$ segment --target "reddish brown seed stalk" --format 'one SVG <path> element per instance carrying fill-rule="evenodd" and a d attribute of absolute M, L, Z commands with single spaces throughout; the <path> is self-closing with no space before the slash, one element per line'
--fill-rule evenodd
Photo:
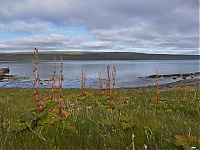
<path fill-rule="evenodd" d="M 63 60 L 61 55 L 60 59 L 61 63 L 60 64 L 60 74 L 59 83 L 60 93 L 60 97 L 57 99 L 58 105 L 59 103 L 58 110 L 59 108 L 58 117 L 59 122 L 62 118 L 60 117 L 62 113 L 67 119 L 69 115 L 69 113 L 68 112 L 62 109 L 63 96 L 62 89 L 62 83 L 64 79 L 63 74 Z"/>
<path fill-rule="evenodd" d="M 60 96 L 57 101 L 59 105 L 59 111 L 58 116 L 58 120 L 60 120 L 60 116 L 62 112 L 62 103 L 63 99 L 62 88 L 62 83 L 64 79 L 63 74 L 63 60 L 61 56 L 60 60 L 61 58 L 60 71 L 59 85 L 60 91 L 60 95 L 59 93 Z"/>
<path fill-rule="evenodd" d="M 61 58 L 59 59 L 61 59 L 60 72 L 59 84 L 60 92 L 60 98 L 62 98 L 62 81 L 64 80 L 63 73 L 63 60 L 61 55 Z"/>
<path fill-rule="evenodd" d="M 33 70 L 35 73 L 35 88 L 34 92 L 37 108 L 37 112 L 40 113 L 41 113 L 41 112 L 46 106 L 46 105 L 43 101 L 39 101 L 39 89 L 38 91 L 39 87 L 40 80 L 39 75 L 39 61 L 38 54 L 38 50 L 36 47 L 34 50 L 35 55 L 35 59 L 34 62 L 35 60 L 35 65 Z"/>
<path fill-rule="evenodd" d="M 56 68 L 56 60 L 54 57 L 54 71 L 52 75 L 52 78 L 50 79 L 52 82 L 52 92 L 50 97 L 51 101 L 54 95 L 54 92 L 56 88 L 55 84 L 55 80 Z"/>
<path fill-rule="evenodd" d="M 156 70 L 156 102 L 158 102 L 159 98 L 160 91 L 159 90 L 158 77 L 158 72 Z"/>
<path fill-rule="evenodd" d="M 68 112 L 62 109 L 63 96 L 62 89 L 62 83 L 64 79 L 63 74 L 63 60 L 61 56 L 60 61 L 61 59 L 60 69 L 60 73 L 59 84 L 60 92 L 60 96 L 57 100 L 57 101 L 59 105 L 58 108 L 59 106 L 58 119 L 60 121 L 62 119 L 61 116 L 62 113 L 67 119 L 69 115 L 69 113 Z"/>

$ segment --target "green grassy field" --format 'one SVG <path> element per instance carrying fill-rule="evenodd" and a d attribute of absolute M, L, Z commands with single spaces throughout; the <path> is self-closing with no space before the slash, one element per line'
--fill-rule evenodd
<path fill-rule="evenodd" d="M 34 150 L 47 149 L 60 149 L 79 150 L 85 149 L 98 150 L 102 149 L 121 150 L 132 149 L 132 133 L 135 136 L 134 141 L 135 149 L 139 149 L 145 144 L 149 145 L 152 149 L 190 149 L 193 145 L 200 149 L 200 141 L 199 137 L 200 133 L 200 87 L 184 87 L 181 99 L 179 95 L 179 89 L 161 89 L 158 103 L 154 99 L 156 93 L 154 88 L 134 89 L 117 89 L 111 96 L 115 103 L 111 106 L 105 92 L 102 96 L 98 96 L 99 90 L 94 90 L 91 94 L 87 88 L 87 97 L 81 96 L 81 89 L 63 89 L 63 101 L 62 106 L 69 114 L 68 118 L 63 117 L 60 121 L 56 120 L 56 116 L 51 114 L 53 110 L 56 114 L 56 109 L 52 110 L 45 108 L 44 112 L 37 116 L 35 99 L 33 93 L 34 89 L 20 88 L 0 88 L 0 140 L 1 142 L 0 149 Z M 39 89 L 39 99 L 43 100 L 51 94 L 51 89 Z M 59 98 L 59 90 L 55 90 L 55 95 L 51 103 L 56 103 L 57 98 Z"/>

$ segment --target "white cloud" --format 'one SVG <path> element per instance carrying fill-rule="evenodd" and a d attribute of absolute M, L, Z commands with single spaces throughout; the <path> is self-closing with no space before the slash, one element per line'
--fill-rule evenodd
<path fill-rule="evenodd" d="M 25 34 L 29 34 L 42 33 L 40 32 L 46 33 L 53 32 L 53 30 L 48 27 L 48 25 L 43 22 L 38 21 L 34 20 L 35 21 L 30 20 L 26 21 L 21 21 L 21 20 L 19 21 L 13 21 L 13 22 L 9 24 L 5 24 L 1 23 L 0 25 L 0 29 L 2 30 L 6 30 L 14 34 L 19 34 L 17 33 L 22 34 L 22 33 Z"/>
<path fill-rule="evenodd" d="M 89 49 L 94 50 L 100 50 L 98 49 L 103 50 L 111 50 L 113 47 L 111 42 L 103 42 L 98 41 L 94 42 L 86 42 L 81 44 L 82 49 L 85 50 Z"/>
<path fill-rule="evenodd" d="M 165 52 L 176 53 L 194 53 L 198 54 L 199 44 L 199 1 L 195 0 L 167 0 L 163 1 L 159 0 L 111 0 L 107 1 L 97 0 L 50 0 L 16 0 L 1 0 L 0 11 L 0 30 L 4 30 L 13 34 L 19 34 L 19 39 L 5 40 L 0 41 L 0 50 L 7 49 L 20 49 L 21 47 L 25 49 L 32 49 L 31 46 L 36 45 L 41 46 L 42 49 L 60 49 L 67 50 L 71 49 L 86 50 L 108 50 L 113 51 L 117 50 L 126 51 L 136 51 L 146 49 L 152 50 L 152 52 L 161 53 Z M 81 34 L 74 37 L 67 36 L 67 29 L 72 26 L 80 26 L 86 29 L 86 35 Z M 20 38 L 20 34 L 27 34 L 31 36 L 24 39 Z M 75 27 L 73 32 L 78 32 Z M 61 36 L 55 36 L 56 34 Z M 53 28 L 50 24 L 54 26 Z"/>
<path fill-rule="evenodd" d="M 70 40 L 66 37 L 62 35 L 59 35 L 53 34 L 49 36 L 40 35 L 29 38 L 21 38 L 9 40 L 4 40 L 4 41 L 0 43 L 3 46 L 0 46 L 0 50 L 14 50 L 25 51 L 32 50 L 36 47 L 42 50 L 53 50 L 59 48 L 65 48 L 65 42 L 69 41 Z"/>

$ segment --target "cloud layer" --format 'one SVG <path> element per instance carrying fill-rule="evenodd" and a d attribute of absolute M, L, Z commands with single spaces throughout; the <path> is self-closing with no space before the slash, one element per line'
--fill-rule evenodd
<path fill-rule="evenodd" d="M 5 33 L 1 35 L 0 46 L 0 51 L 24 51 L 33 50 L 35 46 L 43 50 L 63 50 L 96 51 L 127 51 L 153 53 L 199 54 L 199 0 L 169 0 L 165 1 L 155 0 L 111 0 L 107 1 L 97 0 L 50 0 L 52 1 L 46 0 L 1 0 L 0 11 L 0 31 Z M 9 34 L 9 38 L 5 37 Z"/>

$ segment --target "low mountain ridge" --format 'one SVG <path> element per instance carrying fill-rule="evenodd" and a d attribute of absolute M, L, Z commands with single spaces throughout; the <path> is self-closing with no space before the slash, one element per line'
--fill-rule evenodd
<path fill-rule="evenodd" d="M 42 60 L 53 60 L 54 58 L 59 59 L 62 55 L 63 60 L 186 60 L 191 59 L 200 60 L 200 55 L 179 55 L 159 54 L 148 54 L 144 53 L 124 52 L 80 52 L 73 52 L 75 53 L 69 52 L 43 52 L 39 53 L 39 59 Z M 32 60 L 34 57 L 34 53 L 28 52 L 30 53 L 1 53 L 0 56 L 0 61 L 7 61 L 26 60 Z"/>

